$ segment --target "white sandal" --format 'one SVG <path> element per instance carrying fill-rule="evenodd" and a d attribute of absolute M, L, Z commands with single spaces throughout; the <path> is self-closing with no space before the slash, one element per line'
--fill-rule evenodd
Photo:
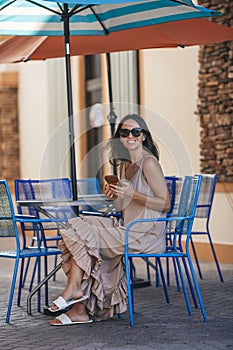
<path fill-rule="evenodd" d="M 55 312 L 63 310 L 76 303 L 81 302 L 89 298 L 88 297 L 87 295 L 86 295 L 84 295 L 78 299 L 72 299 L 67 301 L 61 296 L 60 296 L 52 303 L 55 304 L 57 307 L 57 309 L 48 308 L 49 311 L 51 312 Z"/>
<path fill-rule="evenodd" d="M 90 319 L 86 321 L 72 321 L 67 315 L 63 313 L 63 314 L 60 315 L 55 318 L 55 319 L 60 321 L 62 323 L 53 323 L 49 325 L 51 326 L 64 326 L 78 324 L 92 323 L 93 321 L 94 320 Z"/>

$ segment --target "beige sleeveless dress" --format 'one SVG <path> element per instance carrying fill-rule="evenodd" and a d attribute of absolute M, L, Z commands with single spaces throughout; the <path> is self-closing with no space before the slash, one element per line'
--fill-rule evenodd
<path fill-rule="evenodd" d="M 62 232 L 62 240 L 59 246 L 62 252 L 63 266 L 64 273 L 68 274 L 70 267 L 70 258 L 73 257 L 76 263 L 84 272 L 82 284 L 82 289 L 85 294 L 89 295 L 89 299 L 85 303 L 90 316 L 97 320 L 105 319 L 111 317 L 115 314 L 122 313 L 126 310 L 127 292 L 123 260 L 125 235 L 125 230 L 128 223 L 137 218 L 152 218 L 164 216 L 163 214 L 131 201 L 127 203 L 123 211 L 123 219 L 118 221 L 114 218 L 109 218 L 93 216 L 78 217 L 69 220 L 69 229 Z M 143 224 L 138 223 L 133 229 L 129 236 L 130 247 L 130 251 L 139 252 L 163 252 L 165 249 L 165 223 L 151 223 Z M 143 160 L 139 168 L 130 181 L 135 191 L 145 194 L 149 196 L 155 196 L 147 183 L 142 170 Z M 124 169 L 121 179 L 125 178 Z"/>

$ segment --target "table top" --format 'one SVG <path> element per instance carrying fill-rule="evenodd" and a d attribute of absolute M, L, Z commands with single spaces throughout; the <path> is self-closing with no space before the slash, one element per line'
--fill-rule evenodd
<path fill-rule="evenodd" d="M 77 200 L 67 199 L 58 199 L 60 198 L 45 200 L 47 199 L 41 200 L 18 200 L 17 203 L 18 205 L 23 206 L 44 207 L 53 206 L 66 207 L 64 206 L 74 207 L 86 205 L 109 205 L 113 204 L 113 200 L 108 199 L 104 194 L 94 194 L 92 195 L 84 195 L 80 196 Z"/>

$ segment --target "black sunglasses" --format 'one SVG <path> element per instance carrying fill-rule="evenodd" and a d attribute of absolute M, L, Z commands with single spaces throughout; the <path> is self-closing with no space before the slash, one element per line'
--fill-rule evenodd
<path fill-rule="evenodd" d="M 128 137 L 130 133 L 131 133 L 133 137 L 139 137 L 143 131 L 143 129 L 139 127 L 137 128 L 130 129 L 132 130 L 121 128 L 123 129 L 119 129 L 119 133 L 121 137 L 125 138 Z"/>

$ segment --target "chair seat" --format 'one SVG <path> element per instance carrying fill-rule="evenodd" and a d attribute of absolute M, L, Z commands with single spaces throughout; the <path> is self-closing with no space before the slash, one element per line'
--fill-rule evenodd
<path fill-rule="evenodd" d="M 57 248 L 51 248 L 53 247 L 45 248 L 36 248 L 31 247 L 33 248 L 28 248 L 20 250 L 19 257 L 20 258 L 34 257 L 36 253 L 37 256 L 45 256 L 50 255 L 61 254 L 61 251 Z M 10 258 L 14 258 L 14 260 L 17 256 L 17 251 L 15 250 L 10 250 L 6 251 L 1 251 L 0 253 L 0 257 Z"/>

